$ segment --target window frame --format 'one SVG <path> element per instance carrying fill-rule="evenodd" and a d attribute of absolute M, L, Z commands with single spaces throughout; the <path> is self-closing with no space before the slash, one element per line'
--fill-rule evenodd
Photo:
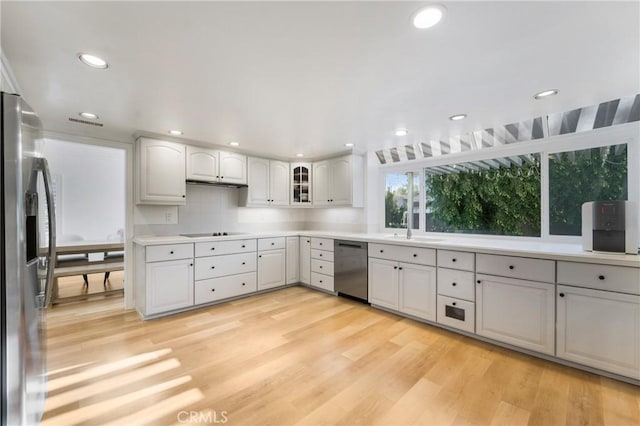
<path fill-rule="evenodd" d="M 516 239 L 520 241 L 549 242 L 556 243 L 581 244 L 581 236 L 550 235 L 549 224 L 549 156 L 560 152 L 573 151 L 623 144 L 627 144 L 627 170 L 628 200 L 637 203 L 640 210 L 640 122 L 632 122 L 583 132 L 549 137 L 545 128 L 545 137 L 539 140 L 523 142 L 472 151 L 447 154 L 399 164 L 380 165 L 382 191 L 377 192 L 383 196 L 378 210 L 383 218 L 380 227 L 381 232 L 390 233 L 406 232 L 405 228 L 385 228 L 384 196 L 386 189 L 386 173 L 406 173 L 412 171 L 419 174 L 423 194 L 419 203 L 420 218 L 418 230 L 413 230 L 413 234 L 445 238 L 502 239 Z M 425 232 L 424 168 L 457 164 L 467 162 L 492 159 L 498 157 L 512 156 L 535 153 L 540 155 L 541 191 L 541 235 L 537 237 L 530 237 L 499 235 Z M 640 230 L 640 218 L 638 225 Z"/>

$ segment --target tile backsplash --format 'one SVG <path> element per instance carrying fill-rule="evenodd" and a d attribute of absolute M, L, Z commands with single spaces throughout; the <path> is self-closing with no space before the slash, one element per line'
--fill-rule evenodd
<path fill-rule="evenodd" d="M 223 231 L 240 232 L 278 231 L 293 230 L 322 230 L 356 232 L 366 231 L 364 209 L 346 208 L 316 209 L 286 208 L 252 208 L 238 207 L 239 191 L 234 188 L 194 185 L 187 185 L 186 205 L 177 207 L 136 206 L 134 235 L 172 235 L 184 233 L 215 232 Z"/>

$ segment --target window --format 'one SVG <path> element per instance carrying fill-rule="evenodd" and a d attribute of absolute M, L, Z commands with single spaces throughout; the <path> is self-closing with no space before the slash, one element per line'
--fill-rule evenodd
<path fill-rule="evenodd" d="M 419 173 L 414 174 L 413 196 L 413 202 L 410 203 L 408 199 L 409 190 L 408 186 L 409 180 L 407 174 L 403 173 L 391 173 L 386 175 L 385 208 L 385 228 L 399 228 L 406 229 L 408 221 L 408 206 L 412 204 L 413 224 L 412 229 L 419 229 L 420 188 L 419 181 L 420 183 Z"/>
<path fill-rule="evenodd" d="M 622 144 L 582 150 L 556 153 L 549 156 L 549 229 L 550 235 L 581 235 L 581 207 L 584 202 L 591 201 L 628 200 L 627 155 L 627 144 Z"/>
<path fill-rule="evenodd" d="M 589 201 L 630 200 L 640 205 L 640 125 L 583 134 L 558 136 L 534 142 L 493 147 L 489 150 L 478 150 L 430 157 L 411 165 L 421 164 L 419 198 L 413 202 L 413 215 L 421 220 L 414 220 L 414 229 L 424 232 L 462 235 L 519 236 L 576 244 L 580 244 L 582 203 Z M 385 196 L 385 228 L 406 228 L 407 202 L 407 175 L 395 164 L 386 175 Z"/>
<path fill-rule="evenodd" d="M 425 169 L 425 217 L 426 231 L 519 236 L 541 236 L 540 206 L 541 196 L 539 156 L 527 155 L 516 157 L 510 157 Z"/>

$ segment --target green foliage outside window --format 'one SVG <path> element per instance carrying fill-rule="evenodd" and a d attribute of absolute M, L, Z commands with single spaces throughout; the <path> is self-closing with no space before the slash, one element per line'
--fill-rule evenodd
<path fill-rule="evenodd" d="M 385 198 L 385 219 L 387 228 L 406 228 L 406 224 L 402 224 L 402 220 L 404 215 L 406 211 L 406 205 L 402 208 L 397 205 L 396 200 L 396 195 L 387 187 Z"/>
<path fill-rule="evenodd" d="M 540 174 L 539 161 L 534 164 L 524 164 L 520 167 L 514 165 L 509 168 L 505 168 L 435 175 L 427 175 L 425 185 L 427 197 L 426 202 L 427 232 L 452 232 L 525 236 L 540 236 Z"/>
<path fill-rule="evenodd" d="M 552 155 L 549 160 L 550 235 L 581 235 L 581 207 L 584 202 L 591 201 L 626 200 L 628 195 L 627 180 L 627 156 L 626 145 L 616 145 L 578 151 L 566 152 Z"/>

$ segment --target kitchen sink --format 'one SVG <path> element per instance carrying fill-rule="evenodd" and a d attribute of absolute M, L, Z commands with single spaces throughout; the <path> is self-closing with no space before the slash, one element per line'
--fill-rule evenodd
<path fill-rule="evenodd" d="M 429 242 L 437 242 L 444 241 L 444 239 L 438 238 L 429 237 L 417 236 L 413 236 L 409 239 L 407 239 L 405 234 L 393 234 L 395 235 L 390 235 L 383 237 L 387 239 L 400 240 L 408 241 Z"/>

